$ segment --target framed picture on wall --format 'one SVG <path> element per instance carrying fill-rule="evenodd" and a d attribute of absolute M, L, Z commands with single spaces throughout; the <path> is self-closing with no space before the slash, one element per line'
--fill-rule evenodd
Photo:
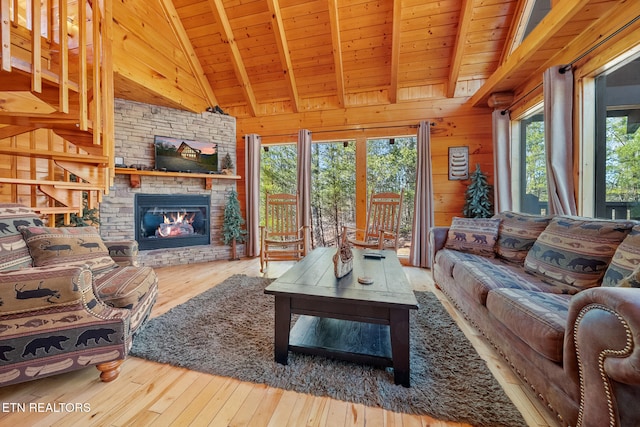
<path fill-rule="evenodd" d="M 459 146 L 457 147 L 449 147 L 449 160 L 448 164 L 449 180 L 465 180 L 469 178 L 469 159 L 468 146 Z"/>

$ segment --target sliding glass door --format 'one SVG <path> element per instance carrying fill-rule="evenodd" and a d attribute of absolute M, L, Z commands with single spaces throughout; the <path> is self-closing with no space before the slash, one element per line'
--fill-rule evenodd
<path fill-rule="evenodd" d="M 600 218 L 627 219 L 640 219 L 640 64 L 640 57 L 596 78 L 596 115 L 595 192 L 595 216 Z"/>

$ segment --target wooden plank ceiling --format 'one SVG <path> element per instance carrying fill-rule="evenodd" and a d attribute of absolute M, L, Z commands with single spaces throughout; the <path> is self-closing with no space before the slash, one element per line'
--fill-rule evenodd
<path fill-rule="evenodd" d="M 249 118 L 301 112 L 311 112 L 457 97 L 471 97 L 475 105 L 486 105 L 487 96 L 496 91 L 514 91 L 581 33 L 622 0 L 579 0 L 558 2 L 535 32 L 519 47 L 514 40 L 524 24 L 519 16 L 532 0 L 157 0 L 150 2 L 114 2 L 115 35 L 114 48 L 115 91 L 117 97 L 197 111 L 218 105 L 227 113 L 239 118 Z M 141 53 L 127 37 L 127 31 L 147 34 L 147 46 L 151 30 L 161 46 L 147 48 L 165 51 L 158 54 Z M 150 72 L 149 83 L 134 77 L 132 55 L 149 57 L 137 72 Z M 154 65 L 152 56 L 163 56 L 165 65 Z M 155 86 L 160 78 L 174 85 Z"/>
<path fill-rule="evenodd" d="M 215 102 L 226 112 L 239 118 L 420 100 L 432 97 L 466 95 L 480 87 L 498 66 L 517 4 L 517 0 L 400 0 L 166 0 L 158 0 L 178 37 L 182 34 L 183 58 L 189 56 L 190 48 L 195 57 L 195 76 L 199 66 L 206 77 L 202 85 L 212 88 L 208 96 L 202 91 L 203 109 Z M 125 81 L 116 78 L 116 96 L 133 99 L 138 91 Z M 130 9 L 116 7 L 113 14 L 116 21 L 131 21 L 130 17 L 119 16 L 118 11 L 130 13 Z"/>

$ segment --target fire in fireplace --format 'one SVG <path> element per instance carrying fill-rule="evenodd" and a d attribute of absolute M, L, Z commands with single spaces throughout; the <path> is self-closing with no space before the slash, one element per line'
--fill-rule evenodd
<path fill-rule="evenodd" d="M 135 201 L 135 235 L 140 250 L 181 247 L 196 245 L 210 245 L 210 195 L 169 195 L 147 194 L 136 194 Z"/>

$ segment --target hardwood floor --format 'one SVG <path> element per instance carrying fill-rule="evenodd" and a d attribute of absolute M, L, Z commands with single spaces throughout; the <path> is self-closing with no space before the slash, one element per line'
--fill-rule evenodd
<path fill-rule="evenodd" d="M 26 383 L 0 388 L 0 425 L 61 426 L 183 426 L 187 425 L 236 426 L 393 426 L 452 427 L 464 424 L 440 421 L 427 416 L 401 414 L 327 398 L 308 395 L 191 371 L 131 357 L 123 365 L 119 378 L 112 383 L 101 383 L 98 378 L 99 373 L 94 367 Z M 156 316 L 185 301 L 234 274 L 260 275 L 258 259 L 245 259 L 238 261 L 225 261 L 158 268 L 160 294 L 151 316 Z M 557 426 L 529 391 L 451 306 L 442 294 L 435 290 L 437 296 L 457 322 L 530 426 Z M 403 267 L 406 275 L 416 290 L 434 290 L 430 271 L 411 267 Z M 292 264 L 287 262 L 270 262 L 266 277 L 278 277 Z"/>

